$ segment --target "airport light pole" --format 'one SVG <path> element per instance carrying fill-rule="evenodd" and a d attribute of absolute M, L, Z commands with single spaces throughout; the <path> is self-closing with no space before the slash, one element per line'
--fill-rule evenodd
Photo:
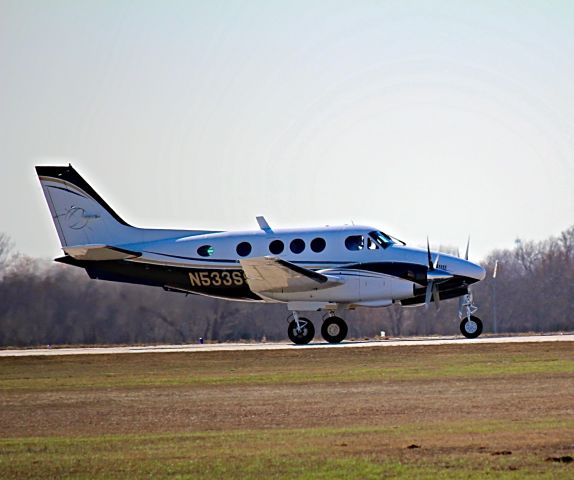
<path fill-rule="evenodd" d="M 492 281 L 492 306 L 493 326 L 493 330 L 496 335 L 498 332 L 497 320 L 496 301 L 496 279 L 498 267 L 498 260 L 496 260 L 493 272 Z"/>

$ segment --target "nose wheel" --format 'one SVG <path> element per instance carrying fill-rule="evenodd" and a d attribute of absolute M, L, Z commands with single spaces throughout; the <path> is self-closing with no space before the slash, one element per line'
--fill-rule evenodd
<path fill-rule="evenodd" d="M 461 321 L 460 326 L 460 330 L 463 336 L 470 339 L 478 338 L 483 330 L 483 323 L 479 318 L 473 315 L 478 309 L 474 304 L 472 295 L 469 291 L 469 293 L 460 298 L 459 307 L 459 318 Z"/>
<path fill-rule="evenodd" d="M 460 330 L 463 335 L 467 338 L 472 339 L 476 338 L 482 333 L 483 327 L 482 321 L 478 317 L 470 315 L 471 316 L 462 320 L 460 324 Z"/>

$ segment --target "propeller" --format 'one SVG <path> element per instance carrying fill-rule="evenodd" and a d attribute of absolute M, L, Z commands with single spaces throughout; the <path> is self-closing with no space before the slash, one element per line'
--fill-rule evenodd
<path fill-rule="evenodd" d="M 430 249 L 430 244 L 427 236 L 427 258 L 428 262 L 427 279 L 427 286 L 425 294 L 425 309 L 428 309 L 432 296 L 436 309 L 439 310 L 440 306 L 440 299 L 438 287 L 439 282 L 450 279 L 453 275 L 446 271 L 438 268 L 440 254 L 437 254 L 434 262 L 432 261 L 432 257 Z"/>
<path fill-rule="evenodd" d="M 470 237 L 469 235 L 467 241 L 465 256 L 464 257 L 465 260 L 468 260 L 469 255 Z M 456 256 L 460 258 L 461 258 L 460 251 L 461 250 L 457 247 L 456 252 Z"/>

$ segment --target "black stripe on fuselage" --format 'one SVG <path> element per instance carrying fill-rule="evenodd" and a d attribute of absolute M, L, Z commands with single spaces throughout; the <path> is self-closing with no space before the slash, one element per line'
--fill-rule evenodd
<path fill-rule="evenodd" d="M 127 261 L 123 260 L 115 261 L 85 261 L 77 260 L 70 256 L 64 256 L 55 260 L 59 262 L 80 267 L 85 269 L 89 276 L 94 279 L 161 287 L 178 291 L 186 292 L 235 300 L 261 301 L 261 297 L 251 291 L 241 268 L 229 269 L 207 269 L 188 267 L 178 267 Z"/>
<path fill-rule="evenodd" d="M 162 287 L 168 289 L 235 300 L 262 301 L 261 297 L 250 290 L 241 266 L 227 268 L 175 266 L 124 260 L 106 261 L 85 261 L 77 260 L 70 256 L 56 258 L 58 262 L 80 267 L 85 269 L 91 278 L 112 281 Z M 341 273 L 348 271 L 348 275 L 366 276 L 370 273 L 384 274 L 408 280 L 420 285 L 426 284 L 426 266 L 397 262 L 353 264 L 347 267 L 338 267 Z M 450 298 L 462 295 L 467 292 L 467 286 L 478 281 L 467 277 L 456 276 L 437 284 L 441 298 Z M 415 299 L 406 301 L 410 304 L 420 303 L 421 297 L 424 303 L 425 286 L 414 289 Z M 424 283 L 420 276 L 424 271 Z"/>
<path fill-rule="evenodd" d="M 424 265 L 405 262 L 373 262 L 371 263 L 362 263 L 345 266 L 345 268 L 369 271 L 386 274 L 411 281 L 426 288 L 427 282 L 427 277 L 428 267 Z M 442 281 L 438 284 L 442 289 L 446 290 L 459 287 L 465 285 L 467 286 L 477 282 L 479 280 L 469 277 L 456 275 L 450 279 Z"/>
<path fill-rule="evenodd" d="M 216 259 L 208 257 L 191 257 L 178 255 L 168 254 L 146 250 L 142 252 L 154 255 L 170 258 L 180 259 L 201 262 L 224 263 L 239 263 L 239 259 Z M 333 265 L 348 265 L 350 262 L 330 261 L 324 261 L 320 262 L 316 261 L 288 261 L 292 264 L 306 264 L 304 265 L 312 264 L 310 265 L 325 264 L 330 266 Z M 320 267 L 323 268 L 331 268 L 329 267 Z"/>

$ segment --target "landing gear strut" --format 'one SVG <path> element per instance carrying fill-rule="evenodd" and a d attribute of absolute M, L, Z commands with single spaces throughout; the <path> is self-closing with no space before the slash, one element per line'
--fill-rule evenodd
<path fill-rule="evenodd" d="M 470 339 L 478 338 L 483 330 L 483 323 L 479 318 L 473 315 L 478 309 L 474 304 L 472 295 L 469 291 L 469 293 L 460 298 L 458 317 L 461 321 L 460 326 L 460 330 L 463 336 Z"/>
<path fill-rule="evenodd" d="M 326 341 L 330 343 L 339 343 L 345 339 L 348 332 L 348 328 L 346 322 L 341 318 L 334 315 L 331 315 L 325 319 L 321 328 L 321 334 Z"/>
<path fill-rule="evenodd" d="M 313 338 L 315 334 L 315 329 L 313 323 L 308 319 L 303 317 L 299 317 L 297 312 L 293 311 L 292 314 L 293 318 L 290 322 L 288 328 L 288 334 L 289 338 L 293 343 L 301 345 L 304 344 L 308 344 Z"/>

